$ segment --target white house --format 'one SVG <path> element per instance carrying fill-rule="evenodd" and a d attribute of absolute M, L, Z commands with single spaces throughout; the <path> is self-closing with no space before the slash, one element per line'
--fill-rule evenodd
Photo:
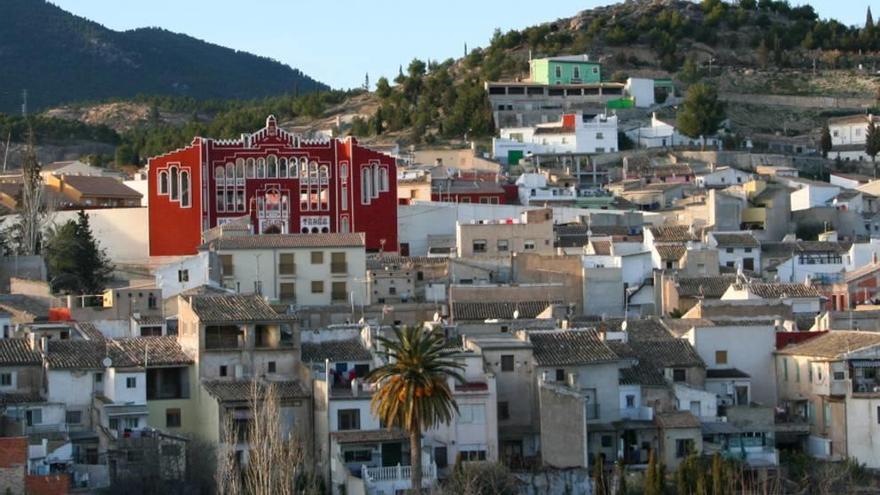
<path fill-rule="evenodd" d="M 518 188 L 518 195 L 520 204 L 524 206 L 535 205 L 571 204 L 577 199 L 577 191 L 575 186 L 566 187 L 549 185 L 545 174 L 537 173 L 524 173 L 519 176 L 515 183 Z"/>
<path fill-rule="evenodd" d="M 168 299 L 188 290 L 205 285 L 211 285 L 209 261 L 210 257 L 208 251 L 201 251 L 195 255 L 177 258 L 156 268 L 155 273 L 156 286 L 160 289 L 163 299 Z"/>
<path fill-rule="evenodd" d="M 727 187 L 733 185 L 743 184 L 751 180 L 753 175 L 735 168 L 726 166 L 722 167 L 718 167 L 712 166 L 711 170 L 705 173 L 697 174 L 695 178 L 695 182 L 698 186 L 703 188 L 712 187 Z"/>
<path fill-rule="evenodd" d="M 876 125 L 880 124 L 880 117 L 869 114 L 861 114 L 828 119 L 828 126 L 832 142 L 832 148 L 828 155 L 828 159 L 855 160 L 870 160 L 865 151 L 865 147 L 868 125 L 872 120 Z"/>
<path fill-rule="evenodd" d="M 822 307 L 822 295 L 816 288 L 809 285 L 798 283 L 754 282 L 752 283 L 739 283 L 731 284 L 721 298 L 722 301 L 739 300 L 769 300 L 774 301 L 779 300 L 791 307 L 794 313 L 817 315 Z"/>
<path fill-rule="evenodd" d="M 829 182 L 834 185 L 838 186 L 845 189 L 856 189 L 860 186 L 867 184 L 872 181 L 872 178 L 868 176 L 859 174 L 853 174 L 838 172 L 829 172 Z"/>
<path fill-rule="evenodd" d="M 717 249 L 720 266 L 731 268 L 740 268 L 744 270 L 761 272 L 761 245 L 750 231 L 741 232 L 710 232 L 707 237 L 707 244 Z"/>
<path fill-rule="evenodd" d="M 625 85 L 625 92 L 632 97 L 637 108 L 649 108 L 655 104 L 655 80 L 646 78 L 628 78 Z"/>
<path fill-rule="evenodd" d="M 798 188 L 790 193 L 791 201 L 791 211 L 804 210 L 817 207 L 827 206 L 841 191 L 840 187 L 826 182 L 816 181 L 800 178 L 795 179 L 788 179 L 783 181 L 790 187 Z"/>
<path fill-rule="evenodd" d="M 718 148 L 721 144 L 721 139 L 717 136 L 705 136 L 701 138 L 691 138 L 680 133 L 674 126 L 659 119 L 654 112 L 650 125 L 645 127 L 640 127 L 626 131 L 626 135 L 641 148 L 664 148 L 680 146 L 703 146 L 711 148 Z"/>
<path fill-rule="evenodd" d="M 498 138 L 493 138 L 493 157 L 505 159 L 510 151 L 522 151 L 523 155 L 534 154 L 579 153 L 602 153 L 618 151 L 618 123 L 617 116 L 604 114 L 594 115 L 580 113 L 564 114 L 560 122 L 539 125 L 531 127 L 504 128 L 500 129 Z"/>

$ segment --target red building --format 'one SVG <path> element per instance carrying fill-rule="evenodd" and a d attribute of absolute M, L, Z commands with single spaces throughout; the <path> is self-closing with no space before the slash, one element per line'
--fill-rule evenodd
<path fill-rule="evenodd" d="M 368 250 L 397 252 L 398 248 L 397 229 L 396 166 L 393 157 L 360 146 L 354 138 L 313 141 L 304 140 L 278 127 L 274 116 L 269 116 L 263 129 L 234 140 L 218 140 L 196 137 L 188 147 L 149 159 L 149 208 L 150 254 L 154 256 L 194 254 L 202 239 L 203 231 L 243 216 L 249 216 L 255 233 L 365 232 Z"/>

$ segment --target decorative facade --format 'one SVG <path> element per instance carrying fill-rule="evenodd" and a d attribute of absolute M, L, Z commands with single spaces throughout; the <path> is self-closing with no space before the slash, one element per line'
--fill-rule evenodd
<path fill-rule="evenodd" d="M 188 147 L 149 159 L 149 197 L 150 255 L 155 256 L 194 254 L 202 241 L 202 232 L 244 216 L 249 217 L 253 233 L 296 233 L 365 232 L 367 250 L 397 252 L 397 221 L 396 166 L 393 157 L 362 147 L 353 137 L 324 141 L 307 141 L 278 127 L 274 116 L 269 116 L 263 129 L 235 140 L 218 140 L 196 137 Z"/>

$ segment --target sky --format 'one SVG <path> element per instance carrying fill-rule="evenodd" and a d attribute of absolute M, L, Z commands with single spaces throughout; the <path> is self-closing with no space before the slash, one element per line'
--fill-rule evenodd
<path fill-rule="evenodd" d="M 468 47 L 485 46 L 497 27 L 503 30 L 518 29 L 573 15 L 582 10 L 615 2 L 604 0 L 369 0 L 248 0 L 49 0 L 63 9 L 98 22 L 114 30 L 126 30 L 141 27 L 160 27 L 224 46 L 272 58 L 299 69 L 310 76 L 335 88 L 349 88 L 363 85 L 367 73 L 372 84 L 382 75 L 394 77 L 402 63 L 404 67 L 414 58 L 437 60 L 461 57 L 466 42 Z M 866 8 L 871 5 L 876 19 L 880 12 L 880 0 L 793 0 L 792 5 L 808 3 L 814 6 L 822 18 L 834 17 L 846 24 L 864 23 Z"/>

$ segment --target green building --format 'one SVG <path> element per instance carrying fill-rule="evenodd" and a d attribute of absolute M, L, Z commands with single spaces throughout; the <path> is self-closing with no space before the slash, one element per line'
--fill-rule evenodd
<path fill-rule="evenodd" d="M 534 59 L 530 61 L 530 78 L 533 83 L 552 85 L 587 84 L 601 82 L 601 64 L 594 62 L 590 62 L 585 54 L 576 56 L 568 56 Z"/>

